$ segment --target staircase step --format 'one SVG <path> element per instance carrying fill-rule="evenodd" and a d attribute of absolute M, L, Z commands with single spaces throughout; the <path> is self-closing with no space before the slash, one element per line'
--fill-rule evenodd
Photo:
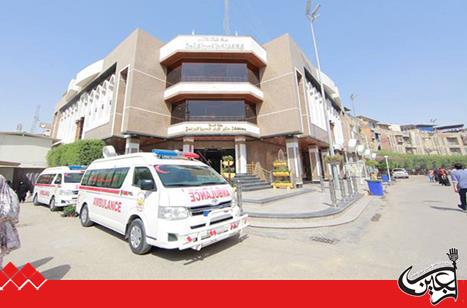
<path fill-rule="evenodd" d="M 245 183 L 244 183 L 239 184 L 243 187 L 249 187 L 259 185 L 265 185 L 263 184 L 269 185 L 269 183 L 262 181 L 255 181 L 257 182 Z"/>
<path fill-rule="evenodd" d="M 252 191 L 266 189 L 272 188 L 270 184 L 258 184 L 256 185 L 248 186 L 246 187 L 242 186 L 242 191 Z"/>

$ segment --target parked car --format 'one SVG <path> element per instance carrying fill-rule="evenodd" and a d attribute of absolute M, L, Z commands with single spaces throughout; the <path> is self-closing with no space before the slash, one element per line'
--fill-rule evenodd
<path fill-rule="evenodd" d="M 409 178 L 409 175 L 406 169 L 402 168 L 396 168 L 394 169 L 393 170 L 393 178 Z"/>

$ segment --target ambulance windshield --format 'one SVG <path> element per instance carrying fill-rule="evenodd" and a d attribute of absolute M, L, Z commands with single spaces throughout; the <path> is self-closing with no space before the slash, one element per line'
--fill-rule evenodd
<path fill-rule="evenodd" d="M 83 173 L 65 173 L 64 176 L 64 182 L 67 183 L 80 183 L 81 179 L 83 175 Z"/>
<path fill-rule="evenodd" d="M 218 185 L 227 183 L 225 179 L 208 166 L 180 165 L 156 165 L 155 169 L 165 187 L 176 187 L 195 186 Z"/>

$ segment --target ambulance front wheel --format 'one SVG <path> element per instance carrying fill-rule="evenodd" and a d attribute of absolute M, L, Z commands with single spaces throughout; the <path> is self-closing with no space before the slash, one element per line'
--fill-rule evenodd
<path fill-rule="evenodd" d="M 89 227 L 93 225 L 93 223 L 90 219 L 89 216 L 89 212 L 88 208 L 86 204 L 84 204 L 80 212 L 80 221 L 82 226 L 85 227 Z"/>
<path fill-rule="evenodd" d="M 145 254 L 151 249 L 151 246 L 146 243 L 146 237 L 145 233 L 144 226 L 141 220 L 137 218 L 132 221 L 129 227 L 128 235 L 128 239 L 130 247 L 133 253 L 140 255 Z"/>
<path fill-rule="evenodd" d="M 56 211 L 57 207 L 56 206 L 55 197 L 52 197 L 49 203 L 49 207 L 50 211 Z"/>
<path fill-rule="evenodd" d="M 36 193 L 33 198 L 33 205 L 38 206 L 39 205 L 37 193 Z"/>

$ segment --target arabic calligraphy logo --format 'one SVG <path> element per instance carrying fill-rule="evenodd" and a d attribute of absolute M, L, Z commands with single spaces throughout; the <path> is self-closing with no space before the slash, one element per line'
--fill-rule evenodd
<path fill-rule="evenodd" d="M 445 266 L 436 268 L 425 273 L 416 278 L 411 279 L 408 277 L 409 273 L 412 269 L 412 265 L 404 271 L 399 278 L 398 283 L 400 289 L 407 294 L 414 296 L 423 296 L 428 292 L 430 296 L 430 302 L 434 305 L 447 298 L 451 297 L 457 300 L 458 291 L 457 288 L 457 280 L 456 273 L 457 267 L 456 262 L 458 259 L 458 250 L 452 247 L 447 254 L 450 261 L 452 261 L 452 266 Z"/>
<path fill-rule="evenodd" d="M 37 290 L 47 281 L 29 262 L 20 269 L 17 268 L 13 263 L 9 262 L 3 269 L 0 269 L 0 291 L 4 290 L 4 289 L 8 284 L 12 284 L 17 287 L 18 290 L 20 290 L 29 283 L 31 285 Z"/>

